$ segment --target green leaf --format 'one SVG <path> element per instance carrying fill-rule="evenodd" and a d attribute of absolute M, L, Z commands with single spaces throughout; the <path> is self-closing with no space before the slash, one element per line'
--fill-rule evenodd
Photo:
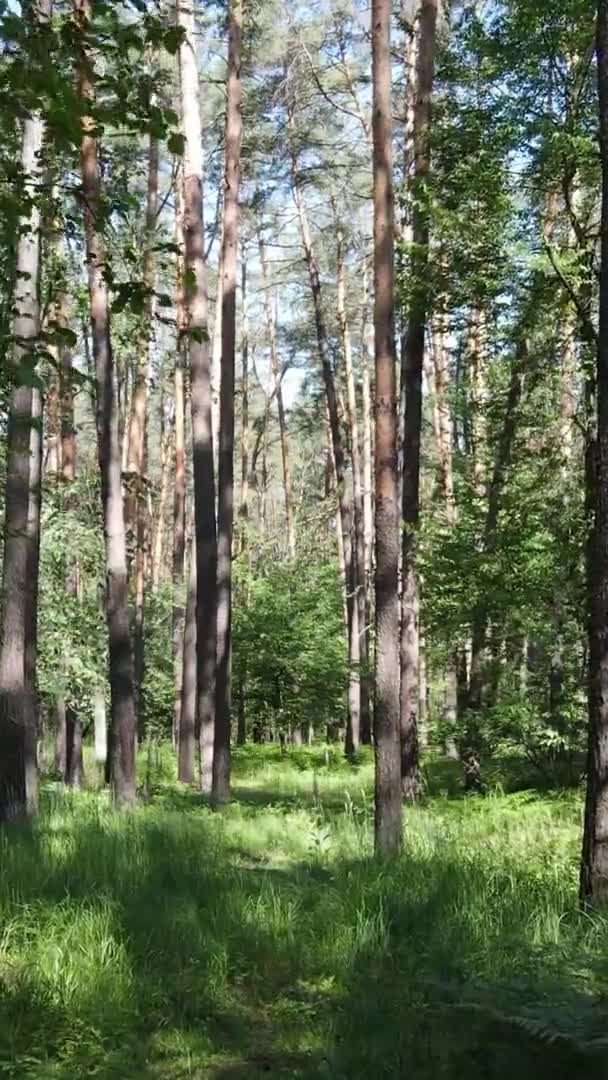
<path fill-rule="evenodd" d="M 180 132 L 172 132 L 167 141 L 168 150 L 173 154 L 177 156 L 183 155 L 185 148 L 185 138 Z"/>
<path fill-rule="evenodd" d="M 168 52 L 175 56 L 184 38 L 184 30 L 180 27 L 171 27 L 165 32 L 164 39 L 164 45 Z"/>

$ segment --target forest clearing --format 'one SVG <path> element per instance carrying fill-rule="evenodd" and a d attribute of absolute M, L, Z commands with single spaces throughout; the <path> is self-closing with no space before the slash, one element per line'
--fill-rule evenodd
<path fill-rule="evenodd" d="M 430 797 L 408 813 L 407 857 L 379 869 L 372 856 L 373 768 L 370 754 L 350 766 L 335 749 L 328 759 L 322 749 L 252 747 L 234 753 L 234 803 L 220 815 L 210 810 L 202 797 L 168 780 L 173 766 L 167 754 L 153 762 L 149 801 L 132 816 L 114 816 L 104 795 L 46 793 L 43 811 L 29 830 L 3 836 L 0 896 L 3 995 L 0 1001 L 0 1074 L 17 1078 L 212 1078 L 402 1077 L 443 1078 L 530 1076 L 563 1080 L 606 1076 L 605 990 L 607 925 L 599 913 L 582 918 L 575 907 L 581 804 L 576 793 L 519 791 L 506 795 L 498 783 L 485 799 L 458 796 L 459 778 L 453 763 L 430 763 L 425 775 Z"/>
<path fill-rule="evenodd" d="M 455 1080 L 608 1080 L 608 0 L 255 0 L 0 0 L 0 1077 L 9 1080 L 202 1080 L 280 1078 Z"/>

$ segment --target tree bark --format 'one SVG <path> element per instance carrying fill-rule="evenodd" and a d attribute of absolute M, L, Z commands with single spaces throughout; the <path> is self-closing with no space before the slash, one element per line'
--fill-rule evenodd
<path fill-rule="evenodd" d="M 184 219 L 186 283 L 185 302 L 190 360 L 190 395 L 191 399 L 197 577 L 196 635 L 197 661 L 197 717 L 200 733 L 201 789 L 210 794 L 212 781 L 212 752 L 215 724 L 215 688 L 217 633 L 217 551 L 213 449 L 211 411 L 212 399 L 208 328 L 207 323 L 208 303 L 203 216 L 202 132 L 193 12 L 191 7 L 177 0 L 178 24 L 184 32 L 179 55 L 183 132 L 185 141 L 184 164 Z"/>
<path fill-rule="evenodd" d="M 212 799 L 215 804 L 226 803 L 230 797 L 231 761 L 230 752 L 232 705 L 232 557 L 234 522 L 234 470 L 236 310 L 239 216 L 240 157 L 242 131 L 241 102 L 241 58 L 242 0 L 231 0 L 228 29 L 227 109 L 225 139 L 225 184 L 222 241 L 222 343 L 218 482 L 218 578 L 216 712 L 212 783 Z"/>
<path fill-rule="evenodd" d="M 14 384 L 10 395 L 6 458 L 6 475 L 0 637 L 0 820 L 34 811 L 37 799 L 36 730 L 35 705 L 27 663 L 28 633 L 31 629 L 32 614 L 28 578 L 31 568 L 31 547 L 28 525 L 30 502 L 31 439 L 32 431 L 32 389 L 29 374 L 36 367 L 35 351 L 40 329 L 40 312 L 38 294 L 40 259 L 40 211 L 33 197 L 29 213 L 20 220 L 17 232 L 16 273 L 13 301 L 14 315 L 12 328 L 13 344 Z M 27 115 L 23 123 L 21 164 L 26 189 L 30 195 L 34 192 L 40 170 L 39 157 L 42 149 L 44 129 L 41 114 Z M 50 18 L 51 4 L 45 0 L 32 8 L 31 18 L 41 22 Z"/>
<path fill-rule="evenodd" d="M 405 396 L 403 444 L 402 507 L 402 579 L 400 657 L 401 676 L 400 709 L 402 789 L 405 799 L 415 799 L 419 792 L 418 754 L 419 658 L 419 586 L 417 564 L 417 536 L 420 512 L 420 460 L 422 405 L 422 381 L 428 302 L 429 223 L 425 189 L 430 171 L 430 145 L 431 113 L 438 0 L 421 0 L 416 61 L 413 143 L 414 158 L 412 232 L 412 287 L 405 339 L 402 344 L 402 392 Z"/>
<path fill-rule="evenodd" d="M 376 599 L 375 712 L 375 848 L 378 855 L 390 855 L 400 851 L 402 824 L 401 789 L 399 683 L 399 603 L 398 592 L 399 524 L 394 319 L 394 214 L 391 81 L 391 0 L 373 0 L 372 10 L 373 153 L 374 243 L 375 413 L 375 525 L 376 547 L 375 591 Z"/>
<path fill-rule="evenodd" d="M 126 540 L 121 479 L 121 450 L 119 438 L 117 404 L 114 389 L 114 363 L 112 349 L 108 290 L 104 275 L 106 260 L 104 240 L 101 229 L 101 189 L 98 165 L 98 151 L 93 118 L 85 111 L 94 101 L 94 66 L 86 45 L 91 14 L 90 0 L 75 0 L 74 11 L 78 35 L 78 93 L 83 104 L 81 158 L 83 206 L 91 320 L 91 332 L 96 375 L 98 456 L 100 469 L 104 523 L 106 566 L 106 609 L 108 626 L 111 703 L 111 776 L 114 802 L 122 808 L 135 803 L 135 727 L 136 721 L 133 680 L 133 662 L 129 629 Z"/>
<path fill-rule="evenodd" d="M 586 797 L 580 883 L 580 894 L 582 902 L 604 905 L 608 902 L 608 0 L 598 0 L 596 49 L 597 53 L 602 187 L 600 240 L 599 329 L 596 364 L 596 426 L 595 443 L 588 452 L 587 483 L 587 502 L 593 516 L 588 558 L 588 622 L 589 658 L 588 681 L 589 735 Z"/>

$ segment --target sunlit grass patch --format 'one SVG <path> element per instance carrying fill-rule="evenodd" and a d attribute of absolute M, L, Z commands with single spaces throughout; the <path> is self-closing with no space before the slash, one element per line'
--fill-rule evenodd
<path fill-rule="evenodd" d="M 406 813 L 404 856 L 382 865 L 372 859 L 372 765 L 367 753 L 356 767 L 319 748 L 299 748 L 294 762 L 275 747 L 237 751 L 234 802 L 219 813 L 178 784 L 156 781 L 150 797 L 131 815 L 114 814 L 103 791 L 64 797 L 54 788 L 45 793 L 41 815 L 30 827 L 10 828 L 0 834 L 0 1075 L 14 1080 L 66 1080 L 82 1076 L 175 1080 L 206 1077 L 334 1077 L 405 1076 L 420 1078 L 576 1077 L 579 1067 L 594 1077 L 602 1028 L 608 934 L 604 917 L 579 914 L 576 898 L 580 813 L 579 794 L 495 793 L 483 799 L 434 795 Z"/>

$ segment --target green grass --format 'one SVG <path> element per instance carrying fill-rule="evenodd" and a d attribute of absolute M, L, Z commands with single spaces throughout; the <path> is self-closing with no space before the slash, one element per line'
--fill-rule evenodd
<path fill-rule="evenodd" d="M 576 905 L 580 794 L 524 791 L 470 799 L 455 796 L 454 772 L 439 763 L 429 769 L 427 803 L 408 813 L 406 853 L 391 865 L 371 859 L 371 759 L 348 766 L 337 753 L 295 748 L 285 759 L 273 748 L 253 747 L 235 753 L 235 802 L 220 814 L 210 811 L 201 798 L 168 781 L 167 756 L 152 762 L 153 794 L 133 815 L 118 817 L 99 791 L 68 798 L 48 786 L 40 815 L 30 828 L 12 828 L 0 834 L 0 1076 L 17 1080 L 71 1080 L 82 1077 L 153 1080 L 290 1078 L 524 1079 L 572 1080 L 607 1076 L 608 927 L 601 916 L 581 915 Z"/>

